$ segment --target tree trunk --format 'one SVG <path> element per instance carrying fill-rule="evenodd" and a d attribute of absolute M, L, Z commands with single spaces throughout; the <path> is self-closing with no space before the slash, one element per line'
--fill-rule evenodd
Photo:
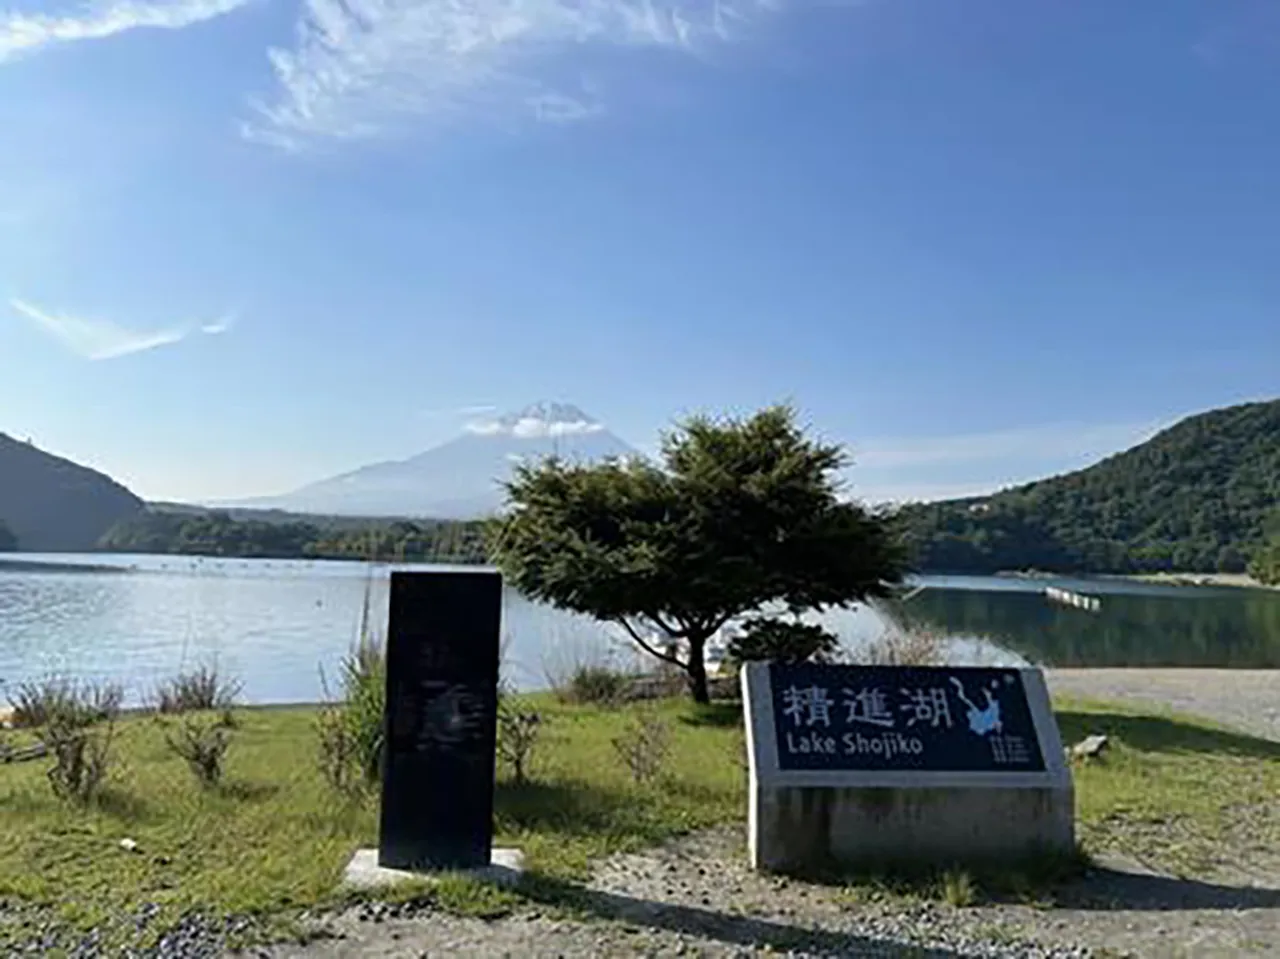
<path fill-rule="evenodd" d="M 694 702 L 707 705 L 710 701 L 709 689 L 704 656 L 704 650 L 707 637 L 688 637 L 688 661 L 687 668 L 689 687 Z"/>

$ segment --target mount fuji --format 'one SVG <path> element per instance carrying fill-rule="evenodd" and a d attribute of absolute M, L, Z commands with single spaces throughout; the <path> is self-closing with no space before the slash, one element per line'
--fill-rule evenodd
<path fill-rule="evenodd" d="M 543 402 L 497 418 L 468 425 L 463 435 L 408 459 L 374 464 L 311 484 L 284 495 L 243 502 L 237 505 L 313 514 L 386 517 L 395 516 L 446 519 L 471 519 L 493 514 L 503 505 L 502 483 L 510 477 L 514 464 L 555 456 L 574 462 L 592 462 L 640 455 L 636 450 L 608 431 L 605 426 L 573 405 Z"/>

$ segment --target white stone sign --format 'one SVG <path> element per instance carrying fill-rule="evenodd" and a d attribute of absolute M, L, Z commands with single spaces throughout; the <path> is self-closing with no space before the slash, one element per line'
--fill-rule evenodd
<path fill-rule="evenodd" d="M 750 762 L 749 845 L 754 868 L 782 871 L 1015 860 L 1045 854 L 1070 855 L 1075 849 L 1073 787 L 1043 676 L 1039 670 L 972 667 L 887 667 L 752 663 L 742 667 L 742 680 Z"/>

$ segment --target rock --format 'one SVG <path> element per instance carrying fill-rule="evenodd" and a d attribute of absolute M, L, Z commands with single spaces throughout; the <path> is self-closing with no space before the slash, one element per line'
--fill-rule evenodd
<path fill-rule="evenodd" d="M 1109 740 L 1106 735 L 1095 734 L 1087 737 L 1070 748 L 1068 756 L 1072 759 L 1090 759 L 1099 757 L 1109 746 Z"/>

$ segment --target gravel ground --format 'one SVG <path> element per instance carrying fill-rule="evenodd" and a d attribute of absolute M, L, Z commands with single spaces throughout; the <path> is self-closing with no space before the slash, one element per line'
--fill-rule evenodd
<path fill-rule="evenodd" d="M 1110 669 L 1062 669 L 1049 671 L 1048 680 L 1052 693 L 1078 697 L 1131 701 L 1198 715 L 1263 737 L 1280 741 L 1280 670 L 1170 669 Z"/>
<path fill-rule="evenodd" d="M 1131 955 L 1156 959 L 1179 956 L 1280 955 L 1280 883 L 1273 889 L 1233 887 L 1171 879 L 1119 861 L 1107 863 L 1059 894 L 1053 909 L 1012 903 L 959 909 L 942 903 L 887 896 L 867 899 L 834 888 L 755 874 L 746 867 L 740 829 L 721 829 L 695 835 L 640 854 L 613 857 L 599 866 L 584 904 L 594 921 L 574 921 L 537 909 L 495 921 L 467 919 L 397 907 L 370 906 L 316 924 L 317 939 L 305 945 L 277 946 L 256 954 L 273 959 L 336 959 L 363 956 L 382 958 L 460 955 L 522 957 L 667 956 L 736 957 L 783 955 L 794 957 L 1073 957 Z"/>

